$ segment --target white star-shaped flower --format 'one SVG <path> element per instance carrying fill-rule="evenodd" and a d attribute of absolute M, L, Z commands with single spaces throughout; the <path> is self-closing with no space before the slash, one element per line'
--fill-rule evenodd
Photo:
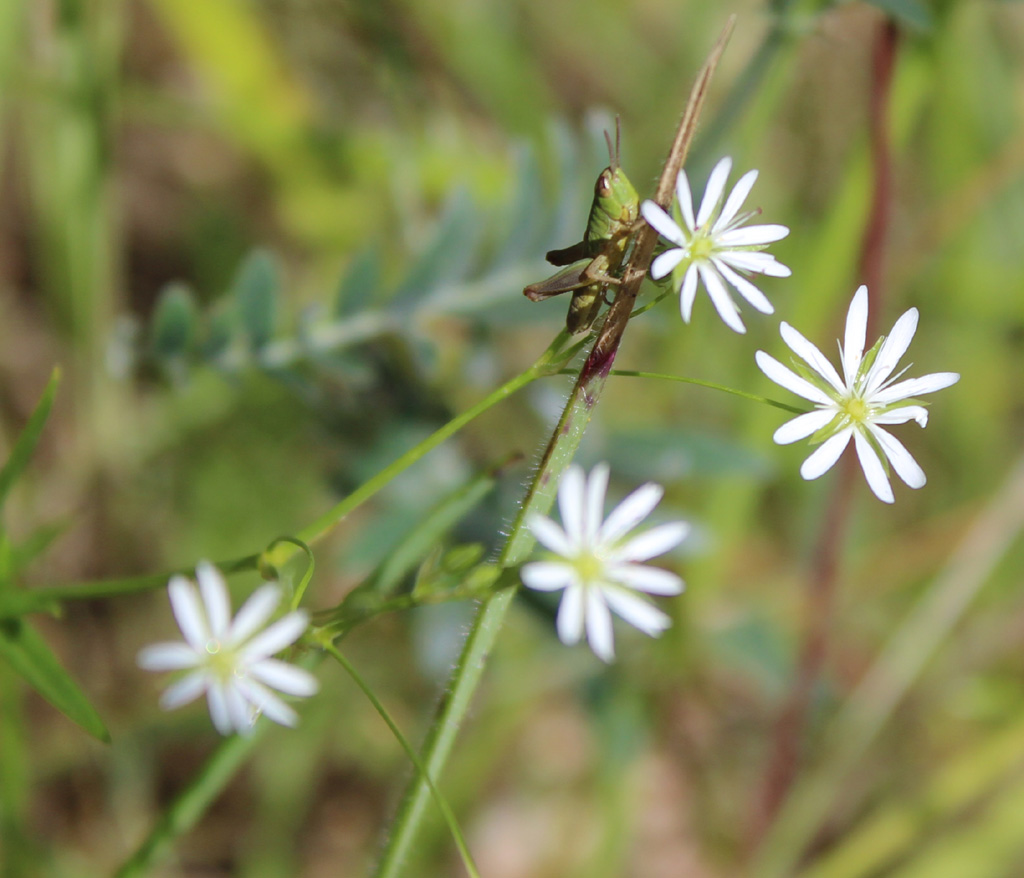
<path fill-rule="evenodd" d="M 840 346 L 842 377 L 814 344 L 785 322 L 780 325 L 781 337 L 806 366 L 794 361 L 803 378 L 761 350 L 756 353 L 756 362 L 769 379 L 815 404 L 815 409 L 786 422 L 772 436 L 777 444 L 789 444 L 810 437 L 821 445 L 805 460 L 799 472 L 807 481 L 820 477 L 834 465 L 852 439 L 868 484 L 877 497 L 888 504 L 895 500 L 887 474 L 886 460 L 909 487 L 920 488 L 927 482 L 924 472 L 904 446 L 882 427 L 915 421 L 922 427 L 927 425 L 928 411 L 912 397 L 953 386 L 960 378 L 958 373 L 944 372 L 898 381 L 909 366 L 894 375 L 894 370 L 911 343 L 918 324 L 918 310 L 912 307 L 897 320 L 889 337 L 881 337 L 865 356 L 864 350 L 868 312 L 868 292 L 862 284 L 855 293 L 847 315 L 844 341 Z"/>
<path fill-rule="evenodd" d="M 646 634 L 656 637 L 671 624 L 668 616 L 637 595 L 637 591 L 655 595 L 677 595 L 683 590 L 683 581 L 673 573 L 643 564 L 682 542 L 690 527 L 682 522 L 659 525 L 633 537 L 629 534 L 651 513 L 663 495 L 662 486 L 646 483 L 627 497 L 603 520 L 604 504 L 609 475 L 608 465 L 599 463 L 587 478 L 580 466 L 569 466 L 558 487 L 558 502 L 562 520 L 561 527 L 545 516 L 535 515 L 527 522 L 540 543 L 560 558 L 526 564 L 522 569 L 522 581 L 527 587 L 542 591 L 565 590 L 558 609 L 557 630 L 562 643 L 573 644 L 580 640 L 585 629 L 590 646 L 598 657 L 609 663 L 614 657 L 611 610 Z"/>
<path fill-rule="evenodd" d="M 698 284 L 698 279 L 702 280 L 712 302 L 724 322 L 737 333 L 745 333 L 745 328 L 739 316 L 739 310 L 726 285 L 730 285 L 758 311 L 770 315 L 774 309 L 768 299 L 745 275 L 753 273 L 787 278 L 792 271 L 769 254 L 761 251 L 769 244 L 787 236 L 790 230 L 784 225 L 766 224 L 741 227 L 759 211 L 739 212 L 758 175 L 754 169 L 742 176 L 722 204 L 726 184 L 733 162 L 727 157 L 720 160 L 711 172 L 700 207 L 695 216 L 690 185 L 685 170 L 679 170 L 676 191 L 684 226 L 680 225 L 655 202 L 648 200 L 641 205 L 642 215 L 654 229 L 676 246 L 660 254 L 651 265 L 651 277 L 657 280 L 671 273 L 680 282 L 680 307 L 683 321 L 689 324 Z"/>
<path fill-rule="evenodd" d="M 293 696 L 310 696 L 318 690 L 318 681 L 310 673 L 271 656 L 295 642 L 308 627 L 308 614 L 295 610 L 266 628 L 283 594 L 277 584 L 266 584 L 253 593 L 232 620 L 230 600 L 222 574 L 210 563 L 201 561 L 197 566 L 198 591 L 184 576 L 176 575 L 170 580 L 168 591 L 173 612 L 185 642 L 158 643 L 142 648 L 136 661 L 145 671 L 188 671 L 165 690 L 159 703 L 167 711 L 191 702 L 205 692 L 213 725 L 222 734 L 249 733 L 261 712 L 278 724 L 294 726 L 298 716 L 271 689 Z"/>

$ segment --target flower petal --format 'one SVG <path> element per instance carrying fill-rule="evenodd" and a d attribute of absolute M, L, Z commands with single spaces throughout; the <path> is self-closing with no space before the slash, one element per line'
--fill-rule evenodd
<path fill-rule="evenodd" d="M 763 351 L 756 351 L 755 358 L 758 366 L 769 379 L 786 389 L 810 401 L 830 407 L 834 402 L 823 391 L 795 373 L 770 355 Z"/>
<path fill-rule="evenodd" d="M 308 626 L 309 620 L 308 614 L 301 609 L 290 613 L 250 639 L 239 651 L 239 655 L 245 660 L 249 662 L 270 656 L 280 651 L 293 643 L 302 635 Z"/>
<path fill-rule="evenodd" d="M 230 626 L 228 637 L 229 642 L 234 645 L 240 645 L 269 621 L 277 607 L 282 596 L 282 590 L 277 584 L 267 583 L 258 588 L 246 601 L 241 608 Z"/>
<path fill-rule="evenodd" d="M 918 323 L 918 310 L 912 307 L 898 319 L 890 334 L 883 343 L 865 379 L 864 392 L 869 398 L 883 385 L 907 350 L 914 336 Z"/>
<path fill-rule="evenodd" d="M 960 377 L 959 373 L 944 372 L 930 374 L 917 378 L 909 379 L 899 382 L 879 391 L 871 396 L 871 402 L 877 404 L 889 404 L 904 399 L 934 392 L 957 383 Z"/>
<path fill-rule="evenodd" d="M 788 323 L 782 322 L 780 326 L 780 333 L 787 346 L 833 387 L 839 394 L 847 394 L 847 388 L 834 367 L 818 348 Z"/>
<path fill-rule="evenodd" d="M 717 257 L 727 262 L 732 266 L 741 270 L 776 277 L 789 277 L 792 273 L 788 267 L 776 260 L 774 256 L 764 252 L 753 251 L 729 250 L 716 253 Z"/>
<path fill-rule="evenodd" d="M 209 625 L 211 635 L 214 639 L 221 640 L 225 639 L 230 620 L 231 612 L 230 600 L 225 581 L 219 570 L 207 561 L 199 561 L 196 567 L 196 574 Z"/>
<path fill-rule="evenodd" d="M 614 659 L 614 643 L 611 614 L 602 591 L 596 588 L 590 588 L 586 594 L 586 626 L 588 643 L 596 655 L 603 661 L 607 663 Z"/>
<path fill-rule="evenodd" d="M 677 199 L 683 219 L 691 233 L 695 230 L 696 224 L 694 217 L 693 201 L 691 189 L 686 171 L 681 169 L 677 175 L 676 188 Z"/>
<path fill-rule="evenodd" d="M 168 587 L 168 592 L 174 617 L 185 639 L 192 648 L 200 652 L 204 651 L 208 642 L 212 637 L 198 592 L 184 576 L 176 575 L 171 578 Z"/>
<path fill-rule="evenodd" d="M 866 438 L 858 431 L 854 431 L 855 446 L 862 469 L 869 486 L 878 499 L 890 504 L 894 502 L 894 495 L 883 465 L 876 452 Z"/>
<path fill-rule="evenodd" d="M 712 170 L 706 185 L 705 192 L 696 219 L 695 228 L 700 229 L 708 222 L 723 193 L 727 179 L 731 170 L 732 162 L 731 158 L 725 157 L 720 160 Z"/>
<path fill-rule="evenodd" d="M 273 688 L 286 694 L 298 697 L 307 697 L 316 693 L 319 689 L 319 683 L 316 677 L 304 669 L 295 666 L 283 661 L 268 658 L 255 663 L 250 667 L 249 672 L 252 677 Z"/>
<path fill-rule="evenodd" d="M 713 263 L 726 281 L 736 288 L 739 293 L 756 309 L 762 313 L 769 314 L 774 313 L 774 308 L 765 295 L 753 284 L 736 272 L 721 259 L 713 258 Z"/>
<path fill-rule="evenodd" d="M 222 685 L 215 681 L 211 681 L 207 688 L 207 697 L 208 709 L 214 726 L 219 733 L 226 736 L 231 734 L 234 729 L 228 709 L 225 691 Z"/>
<path fill-rule="evenodd" d="M 712 266 L 704 264 L 698 264 L 698 270 L 714 306 L 716 310 L 728 327 L 741 334 L 745 333 L 745 328 L 739 317 L 739 311 L 718 273 Z"/>
<path fill-rule="evenodd" d="M 728 248 L 765 245 L 785 238 L 789 233 L 789 228 L 780 224 L 758 224 L 750 226 L 743 226 L 723 232 L 715 237 L 716 247 Z"/>
<path fill-rule="evenodd" d="M 585 511 L 587 500 L 587 492 L 586 479 L 582 468 L 576 465 L 570 465 L 562 476 L 558 488 L 558 504 L 564 530 L 571 543 L 577 546 L 585 544 Z"/>
<path fill-rule="evenodd" d="M 200 696 L 208 686 L 208 676 L 205 671 L 197 670 L 172 683 L 162 694 L 159 700 L 160 707 L 165 710 L 172 710 L 191 702 Z"/>
<path fill-rule="evenodd" d="M 230 723 L 237 732 L 244 736 L 251 734 L 257 716 L 245 694 L 247 678 L 240 678 L 233 680 L 224 686 L 223 692 Z"/>
<path fill-rule="evenodd" d="M 841 353 L 842 364 L 847 386 L 851 387 L 859 369 L 864 351 L 869 303 L 867 287 L 862 284 L 857 290 L 851 302 L 846 319 L 844 341 Z"/>
<path fill-rule="evenodd" d="M 608 566 L 606 573 L 608 580 L 636 590 L 651 594 L 671 596 L 682 593 L 684 586 L 682 579 L 672 572 L 644 564 L 616 563 Z"/>
<path fill-rule="evenodd" d="M 836 412 L 831 409 L 819 409 L 800 415 L 787 422 L 778 428 L 773 435 L 773 440 L 776 444 L 787 445 L 807 438 L 824 427 L 835 418 Z"/>
<path fill-rule="evenodd" d="M 899 477 L 911 488 L 918 489 L 924 486 L 927 480 L 923 470 L 902 443 L 889 433 L 869 424 L 869 429 L 872 435 L 877 441 Z"/>
<path fill-rule="evenodd" d="M 158 672 L 163 671 L 179 670 L 187 668 L 195 667 L 202 661 L 199 655 L 190 645 L 180 642 L 156 643 L 145 647 L 139 651 L 136 661 L 139 667 L 145 670 Z"/>
<path fill-rule="evenodd" d="M 258 712 L 274 722 L 287 727 L 294 727 L 298 721 L 298 714 L 272 692 L 254 680 L 248 679 L 238 680 L 238 688 L 245 698 Z"/>
<path fill-rule="evenodd" d="M 884 425 L 895 425 L 905 423 L 911 420 L 916 421 L 922 428 L 928 425 L 928 410 L 922 405 L 906 405 L 890 409 L 872 417 L 870 423 Z"/>
<path fill-rule="evenodd" d="M 520 574 L 523 584 L 529 588 L 540 591 L 555 591 L 568 587 L 578 580 L 574 567 L 570 564 L 558 561 L 540 561 L 525 564 L 522 568 Z"/>
<path fill-rule="evenodd" d="M 671 625 L 671 619 L 663 612 L 645 600 L 629 592 L 616 589 L 604 589 L 603 594 L 604 600 L 611 609 L 629 624 L 652 637 L 658 636 Z"/>
<path fill-rule="evenodd" d="M 758 176 L 758 170 L 752 170 L 745 173 L 734 186 L 724 205 L 720 214 L 713 227 L 712 232 L 716 235 L 728 226 L 739 211 L 750 192 Z"/>
<path fill-rule="evenodd" d="M 664 493 L 664 488 L 654 483 L 646 483 L 632 492 L 616 506 L 600 529 L 600 541 L 613 544 L 638 525 L 659 503 Z"/>
<path fill-rule="evenodd" d="M 682 318 L 687 325 L 690 321 L 698 283 L 698 270 L 696 264 L 691 263 L 686 272 L 680 291 L 680 306 Z"/>
<path fill-rule="evenodd" d="M 662 207 L 652 200 L 645 200 L 642 204 L 640 210 L 644 218 L 661 236 L 682 247 L 686 246 L 687 238 L 676 222 L 672 218 Z"/>
<path fill-rule="evenodd" d="M 584 510 L 584 531 L 587 545 L 592 545 L 597 538 L 604 516 L 604 507 L 609 475 L 609 467 L 607 463 L 599 463 L 591 471 L 586 483 L 586 502 Z"/>
<path fill-rule="evenodd" d="M 691 528 L 682 521 L 660 525 L 632 538 L 617 550 L 615 554 L 616 560 L 635 561 L 645 561 L 663 554 L 681 543 Z"/>
<path fill-rule="evenodd" d="M 803 463 L 800 470 L 801 476 L 806 480 L 813 480 L 818 478 L 830 469 L 834 465 L 848 445 L 852 432 L 852 428 L 846 428 L 822 443 Z"/>
<path fill-rule="evenodd" d="M 682 261 L 687 255 L 687 250 L 680 248 L 673 248 L 662 253 L 652 261 L 650 272 L 652 279 L 658 280 L 670 274 Z"/>
<path fill-rule="evenodd" d="M 579 549 L 564 531 L 553 521 L 547 517 L 539 514 L 533 514 L 527 520 L 528 527 L 540 543 L 546 548 L 558 555 L 565 557 L 573 557 Z"/>
<path fill-rule="evenodd" d="M 562 597 L 559 607 L 556 622 L 557 632 L 560 640 L 567 645 L 572 645 L 578 642 L 582 635 L 584 623 L 584 607 L 583 602 L 585 590 L 582 586 L 573 586 L 566 589 Z"/>

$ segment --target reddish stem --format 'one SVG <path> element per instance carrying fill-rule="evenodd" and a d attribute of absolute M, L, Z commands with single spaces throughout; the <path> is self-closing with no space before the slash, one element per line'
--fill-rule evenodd
<path fill-rule="evenodd" d="M 840 558 L 848 526 L 851 501 L 857 470 L 856 458 L 848 451 L 839 465 L 839 481 L 829 500 L 813 555 L 806 597 L 803 640 L 799 652 L 796 675 L 775 727 L 768 766 L 751 829 L 751 847 L 756 846 L 776 816 L 800 769 L 814 689 L 821 676 L 827 657 Z M 887 19 L 879 27 L 873 54 L 872 87 L 869 106 L 870 149 L 874 170 L 872 200 L 864 235 L 860 263 L 860 276 L 869 288 L 869 317 L 868 338 L 874 337 L 883 299 L 884 259 L 891 211 L 891 162 L 888 123 L 888 110 L 899 31 L 894 22 Z"/>

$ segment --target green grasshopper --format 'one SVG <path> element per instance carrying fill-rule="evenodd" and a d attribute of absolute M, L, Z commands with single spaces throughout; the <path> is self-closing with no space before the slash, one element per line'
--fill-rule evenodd
<path fill-rule="evenodd" d="M 611 164 L 603 170 L 596 181 L 594 195 L 583 240 L 567 248 L 549 251 L 545 258 L 554 266 L 568 266 L 545 280 L 526 286 L 523 292 L 532 301 L 539 301 L 569 291 L 573 292 L 566 320 L 567 329 L 574 334 L 588 329 L 598 316 L 608 285 L 617 285 L 621 280 L 613 275 L 619 270 L 639 221 L 639 196 L 619 165 L 619 131 L 617 122 L 614 151 L 607 131 L 605 135 Z"/>

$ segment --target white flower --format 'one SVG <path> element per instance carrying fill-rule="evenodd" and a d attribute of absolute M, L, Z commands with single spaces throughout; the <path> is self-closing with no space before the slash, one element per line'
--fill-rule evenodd
<path fill-rule="evenodd" d="M 655 202 L 648 200 L 641 205 L 642 215 L 654 229 L 678 247 L 662 252 L 651 265 L 651 276 L 656 280 L 676 271 L 675 278 L 681 277 L 680 304 L 683 321 L 689 323 L 700 277 L 714 305 L 725 324 L 740 334 L 745 332 L 738 308 L 726 287 L 727 282 L 760 313 L 771 314 L 774 308 L 762 292 L 743 275 L 752 273 L 788 278 L 790 269 L 762 250 L 770 243 L 786 237 L 790 231 L 786 226 L 774 224 L 755 225 L 741 228 L 742 224 L 756 215 L 758 211 L 739 212 L 758 175 L 756 170 L 749 171 L 739 180 L 720 208 L 732 161 L 727 157 L 720 160 L 711 172 L 700 207 L 695 217 L 690 186 L 685 170 L 679 170 L 676 188 L 678 201 L 685 227 L 681 227 Z"/>
<path fill-rule="evenodd" d="M 805 480 L 817 479 L 834 465 L 852 438 L 868 484 L 877 497 L 888 504 L 895 501 L 887 475 L 885 458 L 908 487 L 921 488 L 926 482 L 926 475 L 904 446 L 880 426 L 897 425 L 914 419 L 923 428 L 927 423 L 927 409 L 911 398 L 956 384 L 960 375 L 946 371 L 897 382 L 909 366 L 894 375 L 894 370 L 913 339 L 918 321 L 918 310 L 912 307 L 897 320 L 890 335 L 879 339 L 871 350 L 864 354 L 868 306 L 867 287 L 862 285 L 855 293 L 847 315 L 844 341 L 840 346 L 842 378 L 817 347 L 784 321 L 779 329 L 785 342 L 806 365 L 795 363 L 805 377 L 800 376 L 761 350 L 755 356 L 760 369 L 774 382 L 816 404 L 814 410 L 788 421 L 772 437 L 777 444 L 788 444 L 811 437 L 822 444 L 804 461 L 800 471 Z"/>
<path fill-rule="evenodd" d="M 659 502 L 664 490 L 653 482 L 644 485 L 625 498 L 602 523 L 609 469 L 606 464 L 598 464 L 587 478 L 579 466 L 568 467 L 557 489 L 562 528 L 545 516 L 535 515 L 527 522 L 539 542 L 561 558 L 525 564 L 521 572 L 523 583 L 530 588 L 543 591 L 565 590 L 558 609 L 557 630 L 563 644 L 578 643 L 585 627 L 591 649 L 606 663 L 615 657 L 610 609 L 649 636 L 657 636 L 670 625 L 669 617 L 633 592 L 639 591 L 657 595 L 677 595 L 683 590 L 683 581 L 673 573 L 641 563 L 670 550 L 684 539 L 690 527 L 682 522 L 661 525 L 626 539 Z"/>
<path fill-rule="evenodd" d="M 198 591 L 184 576 L 175 575 L 167 588 L 175 617 L 185 642 L 157 643 L 141 650 L 136 661 L 143 669 L 154 671 L 188 670 L 162 694 L 160 705 L 167 711 L 191 702 L 205 691 L 213 724 L 221 734 L 248 733 L 261 713 L 277 723 L 292 726 L 298 721 L 295 712 L 270 690 L 274 689 L 292 696 L 310 696 L 318 690 L 318 682 L 309 672 L 270 657 L 296 641 L 308 626 L 308 615 L 303 611 L 294 611 L 264 629 L 281 599 L 281 588 L 275 584 L 264 585 L 251 595 L 232 621 L 229 595 L 222 575 L 210 562 L 200 562 L 197 566 Z"/>

